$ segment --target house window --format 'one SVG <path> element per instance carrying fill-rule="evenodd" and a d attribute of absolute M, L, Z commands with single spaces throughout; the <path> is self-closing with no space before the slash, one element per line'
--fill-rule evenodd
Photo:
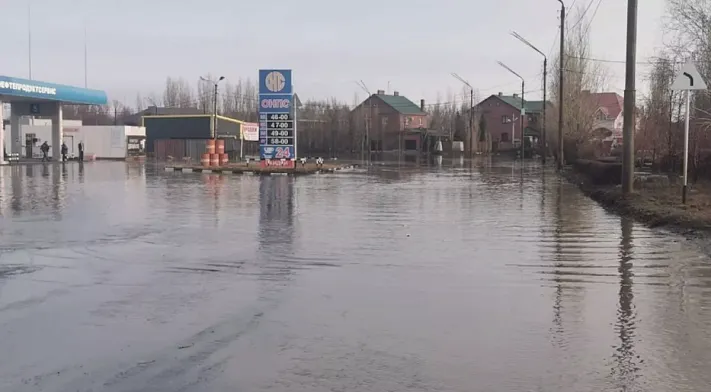
<path fill-rule="evenodd" d="M 502 115 L 502 124 L 506 124 L 511 123 L 511 117 L 507 115 Z"/>
<path fill-rule="evenodd" d="M 501 136 L 501 142 L 510 142 L 508 133 L 502 133 Z"/>
<path fill-rule="evenodd" d="M 422 127 L 423 125 L 423 121 L 422 117 L 419 117 L 419 126 Z"/>

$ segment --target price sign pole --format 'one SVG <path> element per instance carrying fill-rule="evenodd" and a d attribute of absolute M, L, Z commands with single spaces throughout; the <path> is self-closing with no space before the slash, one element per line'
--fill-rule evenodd
<path fill-rule="evenodd" d="M 683 178 L 682 203 L 686 204 L 687 199 L 688 179 L 688 166 L 689 144 L 689 133 L 691 109 L 691 98 L 690 100 L 691 91 L 706 90 L 707 86 L 705 81 L 698 71 L 694 63 L 690 60 L 682 68 L 671 87 L 672 90 L 681 91 L 685 91 L 686 95 L 685 99 L 686 103 L 685 116 L 684 145 L 683 168 Z"/>
<path fill-rule="evenodd" d="M 297 105 L 294 105 L 293 108 L 294 116 L 293 121 L 293 135 L 294 153 L 294 157 L 293 158 L 295 162 L 298 156 L 298 141 L 297 137 L 298 131 L 297 133 L 298 123 L 298 109 Z"/>

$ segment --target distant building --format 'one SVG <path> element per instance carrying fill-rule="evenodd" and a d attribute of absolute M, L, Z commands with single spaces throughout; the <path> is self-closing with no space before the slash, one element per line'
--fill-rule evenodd
<path fill-rule="evenodd" d="M 196 108 L 187 108 L 165 107 L 150 106 L 144 110 L 138 112 L 130 116 L 124 117 L 122 121 L 122 125 L 135 126 L 142 126 L 142 116 L 167 116 L 190 115 L 195 115 L 210 114 L 212 113 L 207 113 L 203 110 Z"/>
<path fill-rule="evenodd" d="M 375 151 L 397 151 L 401 148 L 405 150 L 422 150 L 423 134 L 428 129 L 429 118 L 424 109 L 424 99 L 419 106 L 400 94 L 396 91 L 391 95 L 385 94 L 385 90 L 378 90 L 376 94 L 372 95 L 351 111 L 352 121 L 359 128 L 368 127 L 370 150 Z"/>
<path fill-rule="evenodd" d="M 622 133 L 624 112 L 624 98 L 620 95 L 614 92 L 591 93 L 588 89 L 581 92 L 582 100 L 588 101 L 594 113 L 593 136 L 602 143 L 601 151 L 598 152 L 603 155 L 607 155 L 611 149 L 621 146 L 623 137 Z"/>
<path fill-rule="evenodd" d="M 485 99 L 474 107 L 486 121 L 486 129 L 491 139 L 491 152 L 511 150 L 520 146 L 521 136 L 521 123 L 520 119 L 522 106 L 521 98 L 518 94 L 508 95 L 498 93 Z M 543 101 L 523 101 L 525 115 L 523 125 L 525 136 L 533 139 L 534 143 L 542 136 Z M 549 101 L 548 108 L 553 107 Z"/>

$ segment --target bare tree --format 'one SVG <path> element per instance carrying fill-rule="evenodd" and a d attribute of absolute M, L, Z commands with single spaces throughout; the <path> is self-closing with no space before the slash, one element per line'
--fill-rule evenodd
<path fill-rule="evenodd" d="M 601 63 L 593 61 L 590 48 L 589 21 L 585 19 L 583 10 L 577 9 L 578 18 L 572 18 L 578 21 L 566 32 L 565 53 L 558 53 L 552 61 L 553 67 L 551 74 L 549 89 L 552 93 L 552 99 L 556 104 L 554 110 L 549 111 L 550 115 L 546 122 L 549 126 L 549 141 L 554 152 L 558 150 L 558 114 L 559 102 L 564 102 L 564 110 L 563 127 L 566 149 L 566 159 L 573 159 L 585 151 L 590 150 L 594 139 L 595 114 L 599 107 L 598 103 L 588 93 L 604 91 L 607 86 L 607 70 Z M 564 89 L 562 98 L 559 92 L 559 82 L 561 71 L 564 77 Z M 559 67 L 561 54 L 563 58 L 563 70 Z"/>

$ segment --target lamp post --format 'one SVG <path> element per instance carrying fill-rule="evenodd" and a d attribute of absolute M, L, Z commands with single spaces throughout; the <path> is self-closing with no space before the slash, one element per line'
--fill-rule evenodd
<path fill-rule="evenodd" d="M 636 87 L 636 81 L 635 77 L 636 71 L 637 26 L 638 0 L 628 0 L 627 19 L 626 65 L 625 80 L 623 124 L 623 159 L 622 186 L 623 194 L 627 195 L 633 193 L 634 183 L 634 172 L 635 168 L 634 151 L 635 113 Z M 689 93 L 687 90 L 687 113 L 689 113 Z M 688 154 L 685 154 L 684 159 L 688 159 Z M 689 119 L 687 115 L 687 129 Z"/>
<path fill-rule="evenodd" d="M 564 138 L 563 134 L 564 118 L 563 114 L 564 112 L 564 73 L 565 31 L 565 5 L 562 0 L 557 0 L 561 3 L 560 20 L 560 33 L 559 74 L 559 94 L 558 103 L 559 107 L 558 132 L 558 149 L 559 147 L 557 166 L 558 170 L 561 171 L 563 167 L 564 157 Z"/>
<path fill-rule="evenodd" d="M 356 83 L 356 84 L 368 94 L 367 100 L 370 100 L 370 124 L 365 120 L 365 147 L 366 154 L 365 161 L 368 168 L 370 163 L 371 147 L 371 142 L 369 136 L 370 130 L 373 126 L 374 122 L 374 108 L 375 103 L 372 97 L 373 96 L 370 91 L 362 80 Z"/>
<path fill-rule="evenodd" d="M 547 94 L 547 56 L 540 50 L 530 43 L 530 42 L 514 31 L 511 34 L 520 41 L 528 46 L 543 56 L 544 60 L 543 65 L 543 110 L 542 133 L 542 143 L 543 147 L 542 160 L 542 164 L 546 164 L 547 148 L 547 141 L 546 118 Z"/>
<path fill-rule="evenodd" d="M 218 83 L 226 78 L 222 75 L 218 80 L 214 81 L 201 76 L 200 80 L 214 84 L 214 91 L 213 114 L 213 128 L 214 132 L 213 137 L 216 141 L 217 137 L 217 111 L 218 89 Z"/>
<path fill-rule="evenodd" d="M 525 101 L 524 97 L 525 91 L 525 82 L 524 78 L 502 62 L 498 61 L 498 64 L 519 78 L 522 82 L 521 87 L 521 110 L 520 117 L 521 139 L 521 156 L 522 162 L 524 159 L 524 145 L 525 147 L 524 138 L 524 128 L 525 106 Z"/>
<path fill-rule="evenodd" d="M 474 96 L 473 92 L 474 90 L 470 83 L 468 82 L 457 74 L 455 73 L 450 74 L 458 80 L 468 87 L 469 87 L 470 91 L 470 99 L 469 122 L 469 130 L 468 134 L 470 139 L 467 148 L 471 155 L 471 144 L 473 136 L 473 107 L 474 109 L 473 100 Z"/>

